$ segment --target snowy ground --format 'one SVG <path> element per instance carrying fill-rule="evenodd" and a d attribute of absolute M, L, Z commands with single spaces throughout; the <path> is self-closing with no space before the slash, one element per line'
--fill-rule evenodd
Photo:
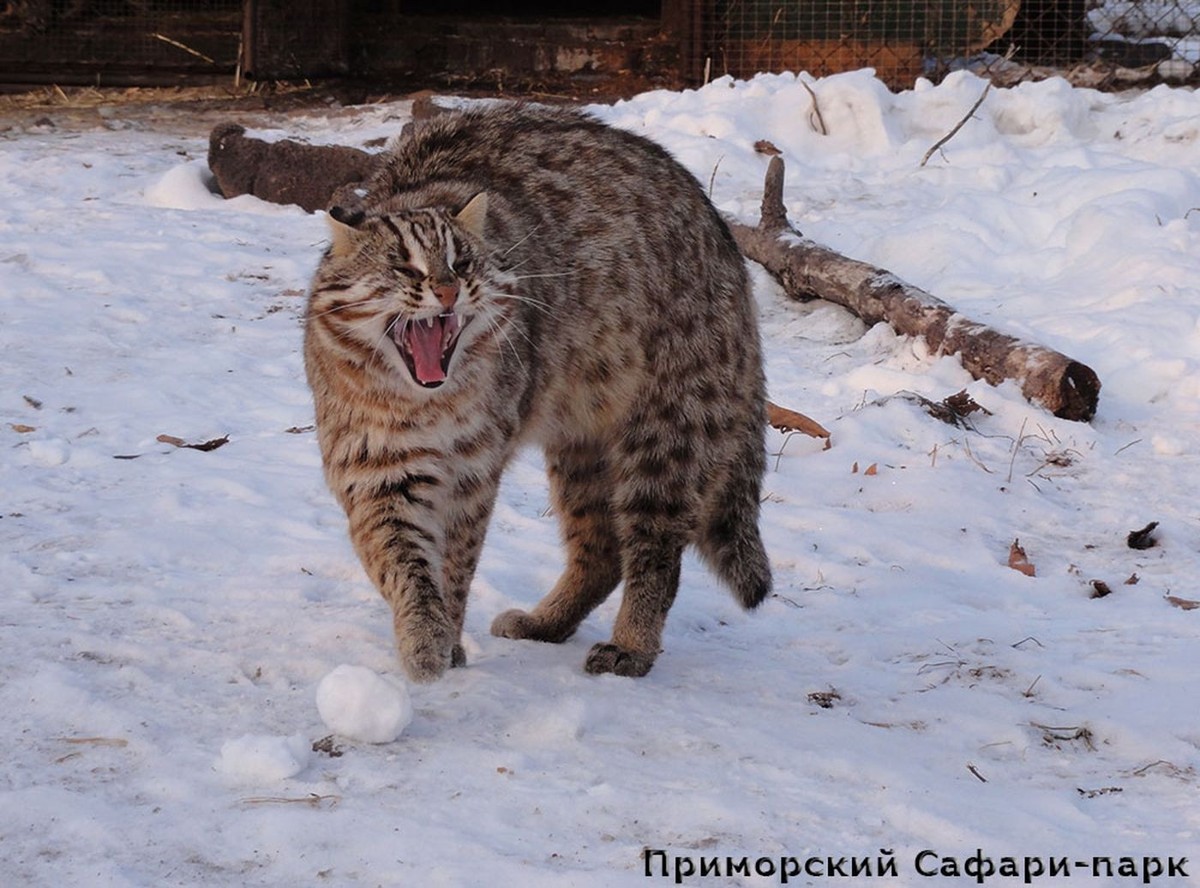
<path fill-rule="evenodd" d="M 491 638 L 486 627 L 500 609 L 533 603 L 556 578 L 560 557 L 538 456 L 528 452 L 510 470 L 468 613 L 470 667 L 411 693 L 415 717 L 394 743 L 326 738 L 315 689 L 340 664 L 360 665 L 397 681 L 389 616 L 351 553 L 342 515 L 323 486 L 299 351 L 303 294 L 326 235 L 321 218 L 243 198 L 225 202 L 205 190 L 206 119 L 126 119 L 118 106 L 86 125 L 16 123 L 0 133 L 0 566 L 5 586 L 0 625 L 0 886 L 611 885 L 665 884 L 659 856 L 647 879 L 642 849 L 721 866 L 693 884 L 777 884 L 781 876 L 726 873 L 726 857 L 874 858 L 893 850 L 897 875 L 868 884 L 974 883 L 920 875 L 945 857 L 1066 856 L 1079 884 L 1139 884 L 1091 874 L 1092 857 L 1191 856 L 1200 872 L 1200 609 L 1200 451 L 1200 95 L 1177 89 L 1114 97 L 1050 81 L 991 92 L 975 117 L 922 169 L 919 160 L 971 107 L 983 84 L 966 74 L 894 96 L 864 71 L 812 82 L 829 135 L 816 133 L 808 91 L 791 75 L 644 96 L 597 113 L 662 141 L 707 184 L 721 208 L 754 221 L 765 161 L 751 146 L 767 138 L 784 151 L 792 221 L 808 236 L 893 271 L 1000 329 L 1051 345 L 1094 367 L 1105 384 L 1094 423 L 1062 422 L 1024 401 L 1015 387 L 974 383 L 957 363 L 825 304 L 793 305 L 757 272 L 772 398 L 829 426 L 834 446 L 772 432 L 763 519 L 778 594 L 749 616 L 692 560 L 654 672 L 641 681 L 583 675 L 584 651 L 608 634 L 615 598 L 561 648 Z M 398 131 L 408 109 L 399 104 L 245 120 L 260 134 L 353 144 Z M 965 387 L 989 411 L 969 432 L 935 421 L 903 392 L 938 400 Z M 1126 534 L 1158 520 L 1157 547 L 1130 550 Z M 157 441 L 158 436 L 229 442 L 207 453 Z M 1029 578 L 1006 564 L 1018 537 L 1037 573 Z M 1113 592 L 1093 599 L 1093 579 Z"/>

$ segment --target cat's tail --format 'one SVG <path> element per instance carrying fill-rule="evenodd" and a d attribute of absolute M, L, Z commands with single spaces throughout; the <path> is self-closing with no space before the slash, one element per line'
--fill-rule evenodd
<path fill-rule="evenodd" d="M 754 609 L 770 594 L 772 583 L 770 564 L 758 529 L 760 472 L 756 474 L 753 465 L 743 465 L 726 482 L 714 503 L 710 519 L 697 540 L 697 547 L 704 560 L 728 586 L 740 604 L 747 609 Z"/>

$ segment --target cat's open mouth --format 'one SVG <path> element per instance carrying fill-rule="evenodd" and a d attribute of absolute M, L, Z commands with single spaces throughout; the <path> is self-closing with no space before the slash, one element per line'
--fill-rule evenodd
<path fill-rule="evenodd" d="M 418 319 L 399 317 L 392 324 L 392 337 L 414 380 L 424 387 L 436 388 L 446 380 L 450 362 L 456 348 L 463 324 L 458 315 L 451 310 L 438 316 Z"/>

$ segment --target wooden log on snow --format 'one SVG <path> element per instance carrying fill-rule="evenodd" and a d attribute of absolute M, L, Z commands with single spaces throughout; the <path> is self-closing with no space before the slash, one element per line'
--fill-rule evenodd
<path fill-rule="evenodd" d="M 245 129 L 238 124 L 224 123 L 216 126 L 210 133 L 208 164 L 222 195 L 227 198 L 248 194 L 268 202 L 299 205 L 307 211 L 325 210 L 337 189 L 370 179 L 380 164 L 379 156 L 344 146 L 317 146 L 286 140 L 271 143 L 245 135 Z"/>
<path fill-rule="evenodd" d="M 1003 333 L 963 316 L 947 303 L 882 269 L 844 256 L 801 236 L 788 222 L 782 196 L 784 165 L 780 157 L 772 157 L 767 171 L 759 226 L 751 226 L 728 220 L 736 240 L 744 255 L 767 268 L 793 299 L 818 297 L 842 305 L 871 325 L 883 321 L 904 335 L 924 337 L 931 354 L 957 354 L 972 377 L 997 385 L 1008 378 L 1017 382 L 1026 398 L 1066 420 L 1087 421 L 1095 415 L 1101 383 L 1092 368 L 1052 349 Z"/>

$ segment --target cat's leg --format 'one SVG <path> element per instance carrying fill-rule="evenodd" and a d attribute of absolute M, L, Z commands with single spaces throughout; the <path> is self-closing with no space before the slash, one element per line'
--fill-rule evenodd
<path fill-rule="evenodd" d="M 588 673 L 613 673 L 626 676 L 643 676 L 650 670 L 659 652 L 665 620 L 678 590 L 683 549 L 691 539 L 698 501 L 695 477 L 695 452 L 686 435 L 675 434 L 664 424 L 641 423 L 634 419 L 617 449 L 620 466 L 612 472 L 617 481 L 614 497 L 614 521 L 620 545 L 624 590 L 611 641 L 593 646 L 584 665 Z"/>
<path fill-rule="evenodd" d="M 553 588 L 531 612 L 515 609 L 500 614 L 493 622 L 491 631 L 496 636 L 559 643 L 569 638 L 586 616 L 614 590 L 621 578 L 620 553 L 611 514 L 612 487 L 604 456 L 598 447 L 577 443 L 548 450 L 546 455 L 553 507 L 558 516 L 567 556 L 566 570 Z"/>
<path fill-rule="evenodd" d="M 498 468 L 484 477 L 472 476 L 460 477 L 454 485 L 451 508 L 445 535 L 445 553 L 443 570 L 446 607 L 455 632 L 455 642 L 452 649 L 451 666 L 458 667 L 466 665 L 466 655 L 461 643 L 461 639 L 470 585 L 475 573 L 498 491 L 500 472 Z"/>
<path fill-rule="evenodd" d="M 677 531 L 661 528 L 653 517 L 643 514 L 631 518 L 629 532 L 623 536 L 625 585 L 611 641 L 594 645 L 586 658 L 585 670 L 591 674 L 611 673 L 639 678 L 649 672 L 660 650 L 666 617 L 678 590 L 685 536 Z"/>
<path fill-rule="evenodd" d="M 351 539 L 365 570 L 391 608 L 400 663 L 413 682 L 432 682 L 449 667 L 456 634 L 441 591 L 442 556 L 442 530 L 426 497 L 442 483 L 434 476 L 403 472 L 364 491 L 362 484 L 344 495 Z"/>

